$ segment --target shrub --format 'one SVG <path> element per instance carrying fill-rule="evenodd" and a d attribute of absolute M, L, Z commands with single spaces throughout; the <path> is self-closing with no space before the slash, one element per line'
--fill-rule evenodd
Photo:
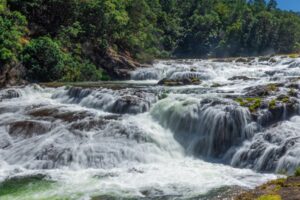
<path fill-rule="evenodd" d="M 5 7 L 2 4 L 2 7 L 0 7 L 0 63 L 4 64 L 16 59 L 18 53 L 22 50 L 23 46 L 21 42 L 21 37 L 25 35 L 26 31 L 26 26 L 27 22 L 25 17 L 18 12 L 4 12 Z"/>
<path fill-rule="evenodd" d="M 64 77 L 63 75 L 62 81 L 72 82 L 81 81 L 98 81 L 102 80 L 102 74 L 103 74 L 102 70 L 97 69 L 97 67 L 93 64 L 88 61 L 89 60 L 79 61 L 73 61 L 71 55 L 66 61 L 65 59 Z"/>
<path fill-rule="evenodd" d="M 298 176 L 299 178 L 300 174 L 300 167 L 298 167 L 295 172 L 295 176 Z"/>
<path fill-rule="evenodd" d="M 29 80 L 36 81 L 45 82 L 52 81 L 62 79 L 64 63 L 65 56 L 61 49 L 59 44 L 55 41 L 48 37 L 41 37 L 31 41 L 25 48 L 22 54 L 21 58 L 25 67 L 28 69 L 27 73 Z"/>

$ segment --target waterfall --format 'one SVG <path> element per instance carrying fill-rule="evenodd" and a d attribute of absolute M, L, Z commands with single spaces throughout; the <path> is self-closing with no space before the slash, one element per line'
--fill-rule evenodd
<path fill-rule="evenodd" d="M 159 121 L 163 126 L 172 130 L 175 134 L 176 139 L 185 146 L 188 152 L 193 154 L 200 155 L 205 157 L 220 158 L 232 147 L 239 144 L 243 141 L 250 138 L 253 134 L 252 130 L 247 128 L 251 120 L 251 117 L 249 111 L 236 105 L 231 102 L 222 101 L 222 99 L 203 99 L 174 97 L 163 100 L 154 106 L 151 112 L 153 117 Z"/>
<path fill-rule="evenodd" d="M 278 177 L 275 173 L 292 173 L 300 164 L 300 149 L 299 82 L 298 78 L 300 66 L 297 59 L 275 57 L 276 62 L 262 61 L 258 58 L 245 63 L 217 60 L 180 60 L 156 61 L 152 68 L 142 68 L 132 73 L 132 80 L 128 81 L 77 85 L 55 88 L 33 85 L 0 89 L 0 190 L 6 190 L 5 194 L 0 192 L 0 199 L 12 199 L 16 198 L 24 200 L 41 199 L 87 199 L 107 197 L 113 199 L 154 199 L 217 198 L 224 191 L 238 187 L 253 188 L 267 181 Z M 199 83 L 191 85 L 171 86 L 155 85 L 163 78 L 174 79 L 200 79 Z M 21 186 L 13 189 L 17 191 L 13 196 L 6 187 L 16 180 Z"/>

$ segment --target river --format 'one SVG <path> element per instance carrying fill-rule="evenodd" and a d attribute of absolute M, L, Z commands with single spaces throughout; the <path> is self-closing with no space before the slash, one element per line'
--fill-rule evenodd
<path fill-rule="evenodd" d="M 16 199 L 27 200 L 65 199 L 69 200 L 134 199 L 220 199 L 223 194 L 234 188 L 250 189 L 276 178 L 280 172 L 292 173 L 300 163 L 300 120 L 297 94 L 293 94 L 293 111 L 289 109 L 287 100 L 283 104 L 283 111 L 275 120 L 267 106 L 261 106 L 258 111 L 250 112 L 248 108 L 240 104 L 236 99 L 249 95 L 249 91 L 262 85 L 276 84 L 276 92 L 267 95 L 264 99 L 271 99 L 279 95 L 291 93 L 291 87 L 286 85 L 293 83 L 293 92 L 297 93 L 298 77 L 300 77 L 300 59 L 274 57 L 267 60 L 257 58 L 243 62 L 223 60 L 171 60 L 155 62 L 152 68 L 143 68 L 132 73 L 132 80 L 101 83 L 77 83 L 77 86 L 49 87 L 34 84 L 25 86 L 2 89 L 0 95 L 0 200 Z M 201 84 L 185 86 L 167 86 L 157 85 L 158 81 L 166 77 L 175 80 L 190 78 L 202 80 Z"/>

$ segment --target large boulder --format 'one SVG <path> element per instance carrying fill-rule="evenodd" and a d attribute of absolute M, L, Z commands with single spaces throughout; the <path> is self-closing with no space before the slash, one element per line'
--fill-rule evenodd
<path fill-rule="evenodd" d="M 51 123 L 44 123 L 36 121 L 24 120 L 26 121 L 20 121 L 14 122 L 9 125 L 9 135 L 13 137 L 31 138 L 32 137 L 37 135 L 41 135 L 47 133 L 51 128 Z"/>
<path fill-rule="evenodd" d="M 201 80 L 196 78 L 189 78 L 175 79 L 171 79 L 165 78 L 161 80 L 158 83 L 158 85 L 171 86 L 175 86 L 192 85 L 197 85 L 201 84 Z"/>
<path fill-rule="evenodd" d="M 23 65 L 19 63 L 13 62 L 12 63 L 1 66 L 0 64 L 0 87 L 5 87 L 24 84 L 27 82 L 24 80 L 25 74 L 25 69 Z"/>
<path fill-rule="evenodd" d="M 86 55 L 88 57 L 100 68 L 104 69 L 107 73 L 112 79 L 123 80 L 127 80 L 131 78 L 131 72 L 141 67 L 147 67 L 147 65 L 143 65 L 133 60 L 129 53 L 125 52 L 122 53 L 118 52 L 118 53 L 111 48 L 109 48 L 105 51 L 104 51 L 98 47 L 96 47 L 90 42 L 86 42 L 83 46 L 83 51 Z"/>

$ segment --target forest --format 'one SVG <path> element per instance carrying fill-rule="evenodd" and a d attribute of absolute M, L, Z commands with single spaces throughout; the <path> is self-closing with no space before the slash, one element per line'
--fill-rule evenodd
<path fill-rule="evenodd" d="M 110 78 L 103 66 L 105 62 L 100 62 L 93 58 L 105 56 L 108 50 L 118 54 L 122 53 L 142 63 L 146 63 L 159 58 L 173 58 L 180 57 L 187 58 L 249 56 L 272 54 L 286 54 L 300 51 L 300 14 L 289 11 L 278 10 L 276 0 L 187 0 L 183 1 L 179 0 L 26 0 L 0 0 L 0 67 L 21 63 L 26 69 L 26 79 L 31 81 L 44 82 L 57 80 L 62 81 L 86 81 L 109 80 Z"/>

